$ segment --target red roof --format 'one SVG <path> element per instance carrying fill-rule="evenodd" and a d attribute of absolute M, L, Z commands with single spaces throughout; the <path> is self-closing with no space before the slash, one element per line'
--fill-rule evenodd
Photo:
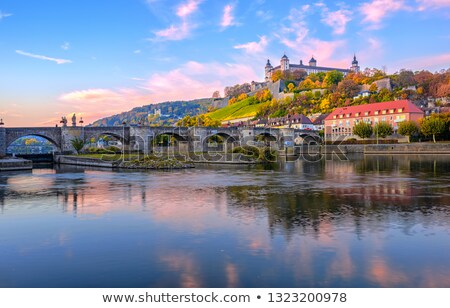
<path fill-rule="evenodd" d="M 380 113 L 377 115 L 382 115 L 381 111 L 386 110 L 388 115 L 390 110 L 394 109 L 394 114 L 405 113 L 418 113 L 423 114 L 423 111 L 415 105 L 409 100 L 399 100 L 397 101 L 393 101 L 377 103 L 346 107 L 338 108 L 334 110 L 331 114 L 329 114 L 325 120 L 332 120 L 340 117 L 337 116 L 343 115 L 347 118 L 357 118 L 367 116 L 376 116 L 375 112 L 377 111 Z M 402 109 L 402 111 L 398 113 L 398 109 Z M 358 116 L 355 115 L 359 112 Z M 366 111 L 368 113 L 366 116 Z M 336 116 L 336 118 L 333 117 Z"/>

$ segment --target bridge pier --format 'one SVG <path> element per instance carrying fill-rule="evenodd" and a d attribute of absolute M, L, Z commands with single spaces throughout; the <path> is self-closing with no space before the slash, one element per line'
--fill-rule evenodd
<path fill-rule="evenodd" d="M 6 129 L 3 127 L 1 127 L 0 130 L 0 157 L 6 156 L 6 146 L 7 148 L 6 141 Z"/>

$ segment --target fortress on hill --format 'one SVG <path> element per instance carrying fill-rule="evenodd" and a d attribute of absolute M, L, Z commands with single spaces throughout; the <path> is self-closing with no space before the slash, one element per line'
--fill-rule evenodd
<path fill-rule="evenodd" d="M 280 70 L 283 72 L 288 71 L 292 72 L 298 70 L 304 70 L 308 75 L 312 73 L 324 72 L 324 73 L 335 70 L 341 72 L 345 75 L 351 72 L 359 72 L 360 68 L 355 54 L 351 66 L 349 69 L 326 67 L 317 66 L 317 61 L 312 57 L 307 65 L 303 64 L 303 62 L 301 59 L 299 64 L 290 64 L 289 58 L 284 54 L 280 61 L 280 65 L 275 67 L 271 66 L 270 59 L 268 59 L 265 67 L 265 79 L 267 82 L 271 78 L 273 73 Z"/>

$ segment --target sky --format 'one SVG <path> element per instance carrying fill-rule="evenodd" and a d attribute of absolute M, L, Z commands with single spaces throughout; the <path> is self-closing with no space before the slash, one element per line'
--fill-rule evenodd
<path fill-rule="evenodd" d="M 228 1 L 198 0 L 165 1 L 161 0 L 0 0 L 0 115 L 6 127 L 55 126 L 62 117 L 75 113 L 87 123 L 140 106 L 165 101 L 211 97 L 215 89 L 222 93 L 225 86 L 254 81 L 263 81 L 265 64 L 268 58 L 275 67 L 278 63 L 285 52 L 291 63 L 308 62 L 313 55 L 319 66 L 349 68 L 355 53 L 361 67 L 386 69 L 389 74 L 403 69 L 439 71 L 450 67 L 450 0 L 291 1 L 237 0 Z"/>

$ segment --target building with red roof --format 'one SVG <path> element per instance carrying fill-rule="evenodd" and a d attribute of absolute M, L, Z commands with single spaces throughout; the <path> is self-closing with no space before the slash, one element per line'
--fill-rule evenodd
<path fill-rule="evenodd" d="M 379 122 L 386 122 L 392 125 L 395 133 L 400 122 L 412 120 L 417 122 L 420 119 L 424 117 L 424 112 L 410 101 L 408 100 L 400 100 L 398 101 L 393 101 L 338 108 L 328 115 L 325 120 L 325 133 L 328 139 L 333 139 L 342 136 L 354 137 L 353 132 L 353 126 L 362 121 L 374 125 Z"/>

